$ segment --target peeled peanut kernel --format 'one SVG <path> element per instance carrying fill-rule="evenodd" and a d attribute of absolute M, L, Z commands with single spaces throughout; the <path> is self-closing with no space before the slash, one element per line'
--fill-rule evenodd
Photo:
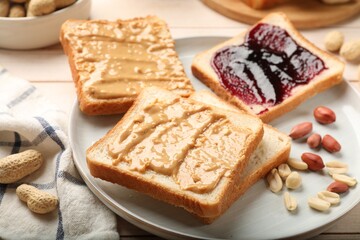
<path fill-rule="evenodd" d="M 328 202 L 317 197 L 312 197 L 308 199 L 308 205 L 312 208 L 319 211 L 326 211 L 330 208 L 331 204 Z"/>
<path fill-rule="evenodd" d="M 327 168 L 330 175 L 337 174 L 347 173 L 348 169 L 348 164 L 335 160 L 334 161 L 330 161 L 325 164 Z"/>
<path fill-rule="evenodd" d="M 323 137 L 322 141 L 322 145 L 324 149 L 331 153 L 338 152 L 341 150 L 341 146 L 337 140 L 331 136 L 327 134 Z"/>
<path fill-rule="evenodd" d="M 291 172 L 291 173 L 286 179 L 285 184 L 287 188 L 292 189 L 296 189 L 300 187 L 302 182 L 302 180 L 300 174 L 298 172 L 294 171 L 295 172 Z"/>
<path fill-rule="evenodd" d="M 342 182 L 338 182 L 336 181 L 332 183 L 327 187 L 327 189 L 328 191 L 338 193 L 344 193 L 348 191 L 349 187 L 348 185 Z"/>
<path fill-rule="evenodd" d="M 32 173 L 41 167 L 43 160 L 41 153 L 35 150 L 27 150 L 22 152 L 15 154 L 10 155 L 4 158 L 0 159 L 0 183 L 6 184 L 9 183 L 13 183 L 19 180 Z"/>
<path fill-rule="evenodd" d="M 279 174 L 278 173 L 277 169 L 273 168 L 270 173 L 269 172 L 266 178 L 269 184 L 270 190 L 275 193 L 279 192 L 282 189 L 283 185 L 282 179 L 281 179 Z"/>
<path fill-rule="evenodd" d="M 289 192 L 285 192 L 284 195 L 284 199 L 285 207 L 286 207 L 288 211 L 293 211 L 297 209 L 297 202 L 295 197 L 291 196 Z"/>
<path fill-rule="evenodd" d="M 311 132 L 312 130 L 312 123 L 310 122 L 303 122 L 293 127 L 290 132 L 289 136 L 293 139 L 297 139 L 305 136 Z"/>
<path fill-rule="evenodd" d="M 308 165 L 304 162 L 296 160 L 298 159 L 293 158 L 289 158 L 287 162 L 288 165 L 293 168 L 299 170 L 306 170 L 308 169 Z"/>
<path fill-rule="evenodd" d="M 308 169 L 312 170 L 313 171 L 317 171 L 323 169 L 325 166 L 322 159 L 319 155 L 311 153 L 304 153 L 301 155 L 301 159 L 308 165 Z"/>
<path fill-rule="evenodd" d="M 328 124 L 332 123 L 336 121 L 336 117 L 335 113 L 331 109 L 324 106 L 318 106 L 318 107 L 314 109 L 313 114 L 316 121 L 322 124 Z"/>
<path fill-rule="evenodd" d="M 286 179 L 291 173 L 291 170 L 288 164 L 284 163 L 282 165 L 281 163 L 278 167 L 278 172 L 280 176 L 282 179 Z"/>
<path fill-rule="evenodd" d="M 356 40 L 352 40 L 344 43 L 341 48 L 340 51 L 340 55 L 345 59 L 348 61 L 352 61 L 355 62 L 359 60 L 360 60 L 360 40 L 358 39 Z"/>
<path fill-rule="evenodd" d="M 340 196 L 336 193 L 329 191 L 320 191 L 322 192 L 318 192 L 317 196 L 321 199 L 326 201 L 330 203 L 331 205 L 335 205 L 339 203 L 340 203 Z"/>
<path fill-rule="evenodd" d="M 49 193 L 40 190 L 30 185 L 24 184 L 23 184 L 16 188 L 16 193 L 20 200 L 26 202 L 29 209 L 35 213 L 44 214 L 52 211 L 55 210 L 58 204 L 58 198 L 55 196 Z"/>
<path fill-rule="evenodd" d="M 321 142 L 321 135 L 316 133 L 312 134 L 312 135 L 308 137 L 307 142 L 308 146 L 311 148 L 316 148 L 320 146 Z"/>
<path fill-rule="evenodd" d="M 335 174 L 344 174 L 348 172 L 348 168 L 327 168 L 329 175 L 333 176 L 331 175 Z"/>
<path fill-rule="evenodd" d="M 326 167 L 337 168 L 348 168 L 348 164 L 337 160 L 332 160 L 334 161 L 329 161 L 325 163 Z"/>
<path fill-rule="evenodd" d="M 329 51 L 331 51 L 336 52 L 334 51 L 339 51 L 344 41 L 344 37 L 342 33 L 338 31 L 330 31 L 325 37 L 325 41 L 324 39 L 325 44 L 325 48 Z"/>
<path fill-rule="evenodd" d="M 346 184 L 351 187 L 352 186 L 356 185 L 357 184 L 357 180 L 356 179 L 351 177 L 344 174 L 333 174 L 332 177 L 335 181 L 341 182 Z"/>

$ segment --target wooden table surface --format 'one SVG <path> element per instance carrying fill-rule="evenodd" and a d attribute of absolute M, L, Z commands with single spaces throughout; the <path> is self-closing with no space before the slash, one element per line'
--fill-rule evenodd
<path fill-rule="evenodd" d="M 119 18 L 127 18 L 150 15 L 156 15 L 165 20 L 169 25 L 174 38 L 194 36 L 232 36 L 245 29 L 247 25 L 232 20 L 218 14 L 205 6 L 198 0 L 138 0 L 134 1 L 126 0 L 92 0 L 91 19 L 106 19 L 113 20 Z M 75 91 L 66 57 L 60 45 L 58 44 L 46 48 L 26 51 L 19 51 L 0 49 L 0 63 L 13 74 L 30 81 L 50 100 L 57 104 L 63 110 L 69 113 L 75 98 Z M 327 230 L 313 239 L 360 239 L 360 204 L 359 204 Z M 347 40 L 356 38 L 360 39 L 360 16 L 335 26 L 319 29 L 302 31 L 303 35 L 323 49 L 323 39 L 326 33 L 332 30 L 337 29 L 343 32 Z M 118 229 L 122 239 L 154 239 L 155 237 L 118 217 Z M 347 63 L 344 78 L 360 91 L 357 65 Z"/>

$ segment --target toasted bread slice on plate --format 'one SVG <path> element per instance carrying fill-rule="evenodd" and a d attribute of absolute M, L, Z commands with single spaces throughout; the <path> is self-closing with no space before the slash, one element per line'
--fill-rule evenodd
<path fill-rule="evenodd" d="M 116 126 L 87 150 L 87 163 L 91 174 L 95 177 L 125 186 L 176 206 L 181 207 L 203 219 L 210 219 L 220 216 L 234 200 L 229 197 L 237 189 L 236 184 L 240 181 L 241 173 L 245 168 L 250 157 L 263 137 L 263 124 L 260 119 L 243 112 L 238 112 L 215 108 L 191 99 L 183 98 L 169 91 L 154 87 L 144 89 L 133 105 Z"/>
<path fill-rule="evenodd" d="M 268 122 L 290 111 L 309 98 L 341 82 L 344 69 L 344 64 L 334 56 L 318 48 L 299 33 L 283 13 L 271 13 L 248 30 L 214 47 L 195 56 L 192 63 L 192 71 L 195 76 L 209 87 L 219 96 L 228 102 L 249 113 L 260 117 L 264 122 Z"/>
<path fill-rule="evenodd" d="M 62 25 L 60 39 L 64 50 L 67 55 L 73 78 L 76 86 L 80 109 L 88 115 L 100 115 L 122 113 L 128 110 L 141 90 L 150 86 L 160 86 L 182 96 L 188 96 L 194 91 L 175 50 L 175 43 L 165 22 L 154 16 L 114 21 L 98 20 L 68 20 Z"/>

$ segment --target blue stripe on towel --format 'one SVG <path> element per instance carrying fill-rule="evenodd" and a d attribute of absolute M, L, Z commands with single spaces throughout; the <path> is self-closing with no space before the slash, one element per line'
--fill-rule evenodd
<path fill-rule="evenodd" d="M 20 148 L 22 144 L 20 135 L 16 132 L 14 132 L 15 138 L 13 145 L 13 147 L 11 153 L 12 154 L 20 153 L 19 152 Z"/>
<path fill-rule="evenodd" d="M 56 133 L 56 131 L 44 118 L 40 117 L 35 117 L 43 127 L 48 136 L 56 143 L 58 144 L 61 149 L 60 153 L 57 156 L 56 162 L 55 177 L 55 183 L 57 182 L 57 178 L 59 170 L 60 160 L 63 153 L 65 149 L 65 147 L 63 143 L 59 137 Z M 60 208 L 60 206 L 58 206 L 58 216 L 59 218 L 57 231 L 56 238 L 57 240 L 61 240 L 64 239 L 64 232 L 62 218 L 62 214 Z"/>
<path fill-rule="evenodd" d="M 27 140 L 22 140 L 21 142 L 21 146 L 23 147 L 27 147 L 36 146 L 42 143 L 48 136 L 47 132 L 44 130 L 39 134 L 30 142 Z M 14 143 L 15 142 L 1 141 L 0 142 L 0 146 L 7 147 L 13 147 Z M 58 127 L 54 127 L 54 130 L 59 130 L 59 128 Z"/>
<path fill-rule="evenodd" d="M 7 104 L 7 107 L 10 108 L 14 107 L 15 106 L 20 103 L 33 93 L 36 89 L 34 86 L 32 86 L 30 87 L 16 98 Z"/>
<path fill-rule="evenodd" d="M 56 236 L 56 240 L 63 240 L 64 238 L 64 232 L 62 218 L 62 213 L 59 206 L 58 207 L 58 216 L 59 220 L 58 225 Z"/>
<path fill-rule="evenodd" d="M 6 191 L 6 189 L 7 185 L 5 184 L 0 184 L 0 206 L 2 201 L 2 200 Z"/>
<path fill-rule="evenodd" d="M 56 131 L 44 118 L 40 117 L 35 117 L 35 119 L 37 119 L 43 127 L 48 136 L 56 143 L 57 143 L 62 150 L 65 150 L 65 147 L 61 140 L 56 133 Z"/>

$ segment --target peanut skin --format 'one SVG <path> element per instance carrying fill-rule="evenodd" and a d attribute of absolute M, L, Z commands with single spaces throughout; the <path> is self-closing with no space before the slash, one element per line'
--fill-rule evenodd
<path fill-rule="evenodd" d="M 7 17 L 9 13 L 10 8 L 10 4 L 9 0 L 0 0 L 0 17 Z"/>
<path fill-rule="evenodd" d="M 0 160 L 0 183 L 6 184 L 9 183 L 13 183 L 19 180 L 35 171 L 40 168 L 43 162 L 43 158 L 40 152 L 33 150 L 29 150 L 16 154 L 10 155 Z"/>
<path fill-rule="evenodd" d="M 9 17 L 13 17 L 16 18 L 21 17 L 25 17 L 26 13 L 25 8 L 23 5 L 19 4 L 15 4 L 11 6 L 9 14 Z"/>
<path fill-rule="evenodd" d="M 57 9 L 56 8 L 55 0 L 31 0 L 29 3 L 27 11 L 27 16 L 40 16 L 52 13 L 53 12 Z"/>
<path fill-rule="evenodd" d="M 71 5 L 77 1 L 75 0 L 55 0 L 56 9 L 58 9 L 66 7 L 70 5 Z"/>
<path fill-rule="evenodd" d="M 41 214 L 45 214 L 54 210 L 55 210 L 58 204 L 58 198 L 55 196 L 46 192 L 40 190 L 32 186 L 26 184 L 22 184 L 16 189 L 16 193 L 20 200 L 26 202 L 29 209 L 34 212 L 37 213 Z"/>

